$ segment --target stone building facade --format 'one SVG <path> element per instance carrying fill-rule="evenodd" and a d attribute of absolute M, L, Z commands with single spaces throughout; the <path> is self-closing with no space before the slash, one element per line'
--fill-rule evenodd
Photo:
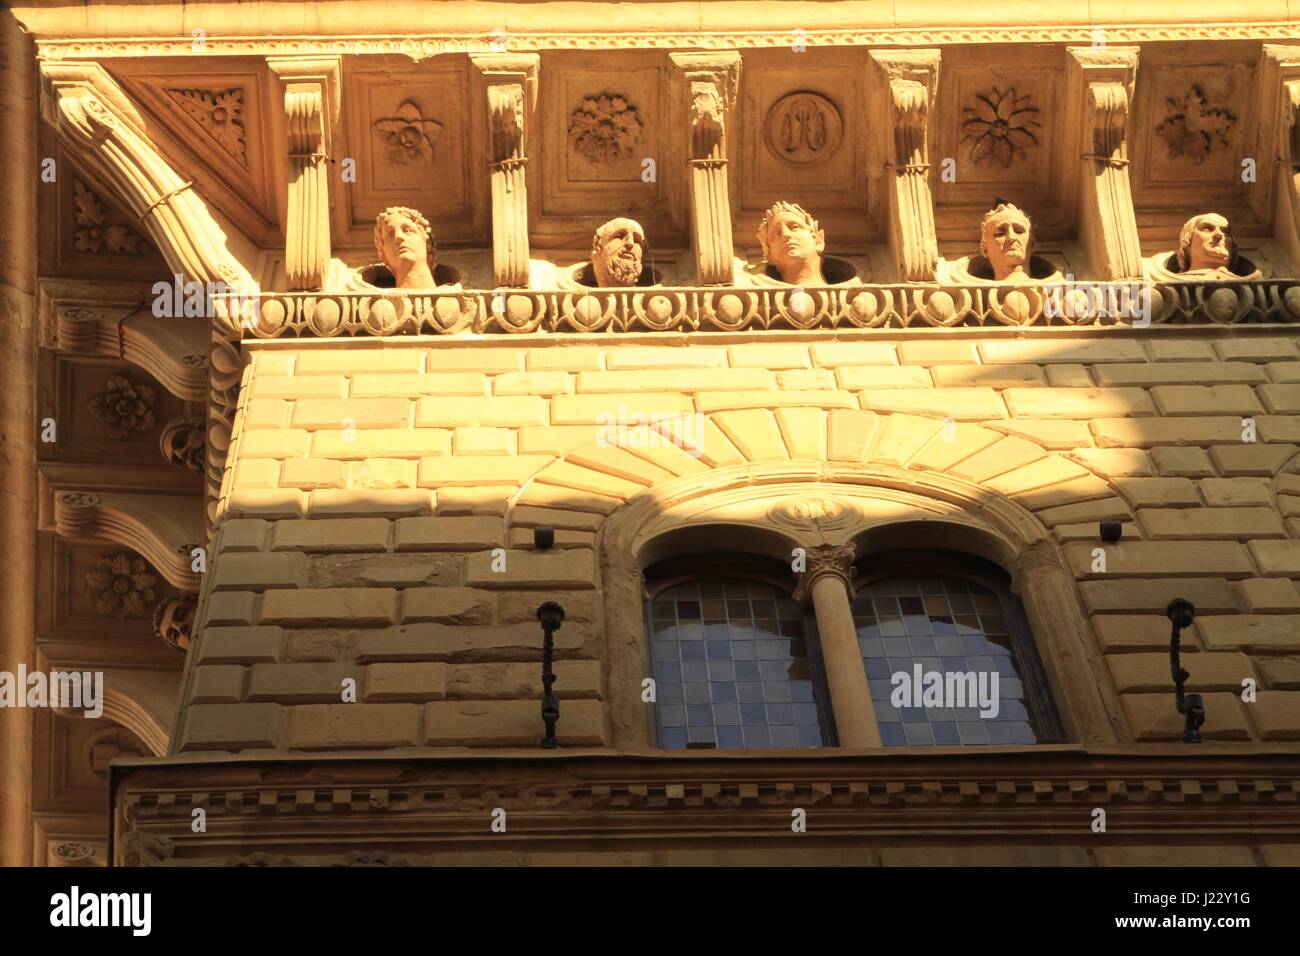
<path fill-rule="evenodd" d="M 1213 4 L 1135 5 L 1093 24 L 1049 3 L 1021 16 L 928 5 L 915 23 L 873 4 L 358 4 L 304 36 L 296 5 L 89 3 L 79 12 L 33 0 L 5 15 L 1 77 L 9 228 L 0 239 L 0 304 L 10 396 L 4 408 L 5 624 L 0 669 L 103 671 L 104 713 L 2 709 L 4 862 L 66 865 L 699 863 L 1296 865 L 1300 860 L 1300 125 L 1300 27 L 1285 3 L 1253 5 L 1228 24 Z M 1169 605 L 1181 597 L 1196 607 L 1181 635 L 1181 664 L 1205 711 L 1200 743 L 1188 743 L 1171 673 Z M 555 639 L 556 748 L 544 748 L 541 605 L 564 608 Z M 971 674 L 928 699 L 929 675 Z"/>

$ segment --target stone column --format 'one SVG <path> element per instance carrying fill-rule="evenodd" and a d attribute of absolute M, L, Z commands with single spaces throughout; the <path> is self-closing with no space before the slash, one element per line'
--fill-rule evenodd
<path fill-rule="evenodd" d="M 36 667 L 35 628 L 36 442 L 39 426 L 36 416 L 36 194 L 40 181 L 36 151 L 36 87 L 34 50 L 10 11 L 0 9 L 0 143 L 0 207 L 6 211 L 6 227 L 0 231 L 0 372 L 5 384 L 0 411 L 0 547 L 5 563 L 0 585 L 0 670 L 16 672 L 20 663 Z M 0 725 L 0 866 L 32 865 L 31 789 L 33 760 L 31 709 L 17 707 L 4 712 Z M 58 169 L 56 175 L 69 175 L 69 170 Z"/>
<path fill-rule="evenodd" d="M 840 746 L 848 748 L 879 748 L 881 741 L 851 611 L 852 589 L 851 578 L 854 547 L 824 545 L 807 549 L 807 566 L 794 595 L 800 601 L 811 599 L 814 608 L 833 712 Z"/>

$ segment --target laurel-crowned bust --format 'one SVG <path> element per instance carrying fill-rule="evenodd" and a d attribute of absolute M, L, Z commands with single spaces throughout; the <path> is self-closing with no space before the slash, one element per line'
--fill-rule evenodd
<path fill-rule="evenodd" d="M 996 281 L 1004 281 L 1030 278 L 1030 262 L 1032 254 L 1032 225 L 1030 219 L 1021 209 L 1010 203 L 1000 202 L 982 219 L 980 231 L 980 252 L 988 262 Z"/>
<path fill-rule="evenodd" d="M 628 218 L 615 218 L 605 223 L 597 229 L 593 237 L 591 255 L 592 273 L 597 287 L 626 287 L 635 286 L 642 276 L 646 246 L 645 233 L 640 224 Z"/>
<path fill-rule="evenodd" d="M 1180 274 L 1205 273 L 1231 273 L 1237 257 L 1237 244 L 1228 221 L 1218 213 L 1204 213 L 1193 217 L 1186 222 L 1180 232 L 1177 259 Z"/>
<path fill-rule="evenodd" d="M 822 269 L 823 254 L 825 249 L 825 235 L 814 218 L 799 205 L 782 201 L 768 208 L 759 226 L 757 234 L 765 261 L 773 266 L 784 282 L 797 286 L 820 285 L 826 284 Z"/>
<path fill-rule="evenodd" d="M 410 208 L 393 206 L 384 210 L 376 219 L 374 237 L 376 250 L 382 262 L 394 276 L 398 288 L 435 288 L 434 272 L 436 265 L 436 244 L 428 220 L 418 211 Z"/>

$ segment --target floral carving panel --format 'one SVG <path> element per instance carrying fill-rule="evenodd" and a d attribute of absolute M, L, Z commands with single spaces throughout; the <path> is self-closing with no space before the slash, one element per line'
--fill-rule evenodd
<path fill-rule="evenodd" d="M 604 93 L 596 96 L 585 97 L 579 107 L 572 112 L 569 125 L 569 141 L 574 150 L 594 165 L 607 165 L 635 156 L 641 137 L 643 126 L 636 109 L 624 95 Z"/>
<path fill-rule="evenodd" d="M 93 397 L 86 406 L 95 418 L 106 424 L 113 438 L 124 438 L 133 432 L 150 432 L 156 427 L 156 420 L 153 407 L 157 393 L 153 386 L 133 383 L 122 375 L 110 375 L 106 383 L 104 392 Z"/>
<path fill-rule="evenodd" d="M 1183 96 L 1166 98 L 1166 117 L 1157 126 L 1155 132 L 1164 143 L 1170 157 L 1187 159 L 1196 164 L 1203 163 L 1212 152 L 1226 150 L 1230 143 L 1229 135 L 1237 123 L 1237 117 L 1225 107 L 1209 100 L 1200 87 L 1193 83 Z"/>
<path fill-rule="evenodd" d="M 219 90 L 189 89 L 169 89 L 164 92 L 218 144 L 223 150 L 244 167 L 248 167 L 248 160 L 244 116 L 245 95 L 242 87 Z"/>
<path fill-rule="evenodd" d="M 347 202 L 342 207 L 354 244 L 371 245 L 374 218 L 392 205 L 416 208 L 428 217 L 439 240 L 476 236 L 474 224 L 486 222 L 487 205 L 472 202 L 470 157 L 479 158 L 481 146 L 480 116 L 474 108 L 464 65 L 448 64 L 407 68 L 353 70 L 346 77 L 344 94 L 347 149 L 337 155 L 355 158 L 355 183 L 343 192 Z"/>
<path fill-rule="evenodd" d="M 994 85 L 988 91 L 976 93 L 973 106 L 963 107 L 962 144 L 968 147 L 967 158 L 972 164 L 986 166 L 997 165 L 1004 169 L 1027 160 L 1029 151 L 1038 147 L 1042 124 L 1039 119 L 1039 110 L 1028 93 L 1019 93 L 1014 86 L 1001 87 Z"/>
<path fill-rule="evenodd" d="M 140 255 L 146 248 L 145 240 L 121 221 L 122 217 L 107 208 L 103 201 L 79 178 L 73 178 L 73 215 L 76 226 L 73 232 L 73 246 L 76 251 L 96 254 L 103 253 L 133 256 Z"/>
<path fill-rule="evenodd" d="M 129 618 L 144 618 L 157 600 L 159 579 L 144 559 L 124 551 L 97 560 L 94 569 L 85 575 L 86 593 L 94 602 L 97 613 L 106 617 Z"/>

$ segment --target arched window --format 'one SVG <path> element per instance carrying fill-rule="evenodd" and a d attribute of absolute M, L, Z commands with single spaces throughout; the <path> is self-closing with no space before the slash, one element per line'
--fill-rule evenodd
<path fill-rule="evenodd" d="M 1024 611 L 1002 569 L 972 556 L 940 551 L 902 551 L 868 556 L 858 563 L 852 612 L 882 742 L 886 746 L 945 746 L 1030 744 L 1062 740 L 1062 731 Z"/>
<path fill-rule="evenodd" d="M 646 624 L 656 695 L 654 707 L 657 746 L 664 748 L 795 748 L 833 745 L 834 734 L 820 663 L 815 621 L 792 598 L 795 582 L 789 569 L 770 559 L 734 555 L 706 554 L 662 561 L 646 570 Z"/>

